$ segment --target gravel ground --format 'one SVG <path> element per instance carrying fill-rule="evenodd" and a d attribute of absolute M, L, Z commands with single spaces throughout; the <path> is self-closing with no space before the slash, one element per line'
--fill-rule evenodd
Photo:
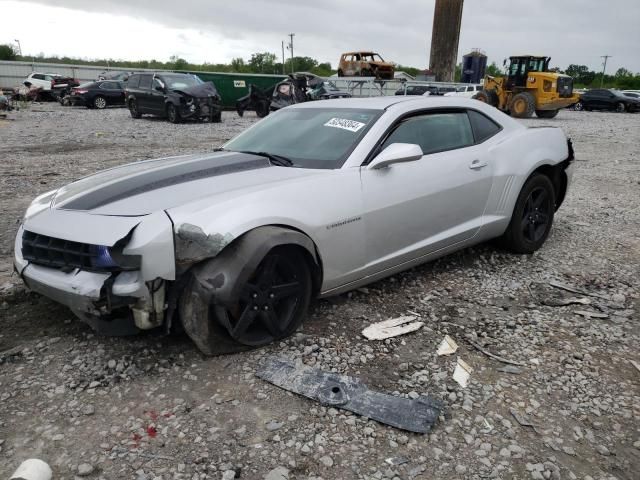
<path fill-rule="evenodd" d="M 640 115 L 562 111 L 555 120 L 525 120 L 525 124 L 560 126 L 573 138 L 578 162 L 575 180 L 544 249 L 531 256 L 513 256 L 488 245 L 468 249 L 351 293 L 316 303 L 301 332 L 284 342 L 247 353 L 205 359 L 185 337 L 165 337 L 155 331 L 131 338 L 99 338 L 62 307 L 21 289 L 9 270 L 13 238 L 24 209 L 34 196 L 96 170 L 136 160 L 212 149 L 256 120 L 225 112 L 222 124 L 171 124 L 154 119 L 132 120 L 124 109 L 97 111 L 41 104 L 0 123 L 1 174 L 0 207 L 0 381 L 0 477 L 5 478 L 26 458 L 38 457 L 52 465 L 56 479 L 81 477 L 111 479 L 405 479 L 637 479 L 640 471 L 640 371 L 630 361 L 640 362 L 638 347 L 640 225 Z M 428 435 L 411 434 L 294 396 L 253 376 L 263 357 L 276 353 L 298 359 L 306 364 L 359 377 L 372 388 L 397 395 L 431 394 L 447 406 L 434 430 Z M 359 331 L 373 322 L 409 313 L 418 313 L 427 324 L 421 331 L 382 342 L 365 341 Z M 457 355 L 474 368 L 465 390 L 451 379 Z M 461 345 L 456 356 L 438 357 L 434 352 L 446 333 Z M 509 374 L 504 364 L 481 353 L 470 341 L 493 353 L 525 364 Z M 549 286 L 550 281 L 562 282 L 582 292 L 573 293 Z M 588 317 L 575 311 L 605 313 L 607 318 Z M 588 304 L 557 306 L 575 297 Z M 393 466 L 384 460 L 400 457 L 406 462 Z"/>

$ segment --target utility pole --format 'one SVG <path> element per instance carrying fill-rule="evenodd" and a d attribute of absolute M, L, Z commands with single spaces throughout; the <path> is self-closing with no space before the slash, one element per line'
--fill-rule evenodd
<path fill-rule="evenodd" d="M 602 88 L 606 69 L 607 59 L 613 57 L 610 55 L 604 55 L 600 57 L 604 59 L 603 66 L 603 68 L 600 87 Z"/>
<path fill-rule="evenodd" d="M 282 73 L 284 76 L 285 72 L 285 50 L 284 41 L 281 41 L 282 51 Z"/>
<path fill-rule="evenodd" d="M 291 52 L 291 73 L 294 73 L 294 57 L 293 42 L 293 38 L 295 35 L 295 33 L 291 33 L 289 34 L 288 34 L 290 38 L 290 44 L 289 44 Z"/>
<path fill-rule="evenodd" d="M 18 52 L 20 57 L 22 57 L 22 53 L 20 41 L 17 39 L 13 40 L 17 43 L 18 47 Z"/>

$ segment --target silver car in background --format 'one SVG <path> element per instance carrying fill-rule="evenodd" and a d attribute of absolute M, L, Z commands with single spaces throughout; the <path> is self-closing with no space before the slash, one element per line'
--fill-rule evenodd
<path fill-rule="evenodd" d="M 482 102 L 454 97 L 391 97 L 313 101 L 285 108 L 262 120 L 214 152 L 133 163 L 98 173 L 36 198 L 27 211 L 15 241 L 15 268 L 29 288 L 65 305 L 95 329 L 108 334 L 126 334 L 180 322 L 199 349 L 208 354 L 227 352 L 242 346 L 259 346 L 290 335 L 303 322 L 311 297 L 336 295 L 476 243 L 499 237 L 506 248 L 518 253 L 532 253 L 544 244 L 571 180 L 573 153 L 571 144 L 559 128 L 528 128 Z"/>

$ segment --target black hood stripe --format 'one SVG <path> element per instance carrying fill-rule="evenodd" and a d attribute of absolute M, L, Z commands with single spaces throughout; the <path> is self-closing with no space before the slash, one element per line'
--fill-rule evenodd
<path fill-rule="evenodd" d="M 142 172 L 127 178 L 125 170 L 123 179 L 78 196 L 56 207 L 71 210 L 91 210 L 131 197 L 159 189 L 193 181 L 234 173 L 270 167 L 270 163 L 268 159 L 251 155 L 237 153 L 230 155 L 209 157 L 196 161 L 190 161 L 155 170 Z"/>

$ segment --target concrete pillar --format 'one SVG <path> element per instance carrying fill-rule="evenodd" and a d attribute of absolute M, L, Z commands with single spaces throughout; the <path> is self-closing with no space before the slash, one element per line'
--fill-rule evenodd
<path fill-rule="evenodd" d="M 437 81 L 453 81 L 454 79 L 463 7 L 464 0 L 436 0 L 434 14 L 429 68 L 435 75 Z"/>

